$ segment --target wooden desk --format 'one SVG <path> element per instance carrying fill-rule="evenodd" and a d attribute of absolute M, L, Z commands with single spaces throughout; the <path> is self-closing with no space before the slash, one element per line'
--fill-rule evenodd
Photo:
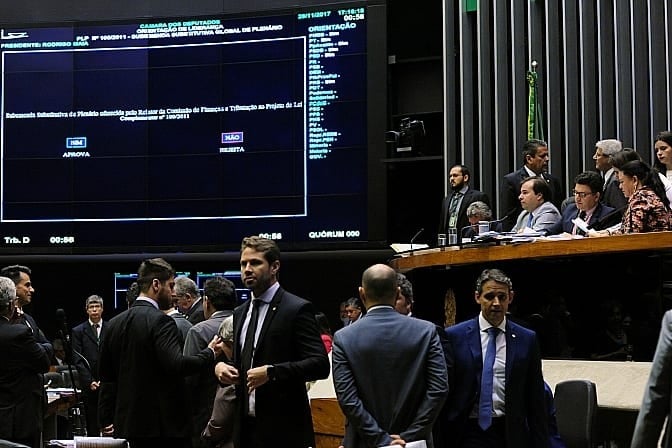
<path fill-rule="evenodd" d="M 489 246 L 459 248 L 455 247 L 447 247 L 443 250 L 438 248 L 427 249 L 414 251 L 412 255 L 400 256 L 389 261 L 389 265 L 402 272 L 418 268 L 437 266 L 454 266 L 510 260 L 527 259 L 544 259 L 564 257 L 632 252 L 659 251 L 672 251 L 672 232 L 656 232 L 650 233 L 622 235 L 607 237 L 564 240 L 539 240 L 534 242 Z"/>
<path fill-rule="evenodd" d="M 345 417 L 342 412 L 336 398 L 313 398 L 310 402 L 312 416 L 315 435 L 316 448 L 336 448 L 341 445 L 344 435 L 345 421 Z"/>

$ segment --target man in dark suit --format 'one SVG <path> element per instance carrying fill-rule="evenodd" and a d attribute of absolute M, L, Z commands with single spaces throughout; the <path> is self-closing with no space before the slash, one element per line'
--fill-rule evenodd
<path fill-rule="evenodd" d="M 594 157 L 596 169 L 600 172 L 603 183 L 603 193 L 600 198 L 600 202 L 615 209 L 620 209 L 624 210 L 627 204 L 627 200 L 620 188 L 617 174 L 614 169 L 612 163 L 612 157 L 623 149 L 622 144 L 619 140 L 613 139 L 599 140 L 595 145 L 595 152 Z M 619 218 L 623 215 L 621 211 Z"/>
<path fill-rule="evenodd" d="M 13 281 L 6 277 L 0 277 L 0 352 L 4 358 L 0 366 L 0 438 L 23 444 L 35 448 L 41 447 L 40 441 L 43 422 L 44 394 L 42 373 L 49 371 L 50 357 L 44 347 L 38 344 L 32 332 L 27 326 L 9 324 L 14 311 L 14 301 L 16 297 L 16 288 Z"/>
<path fill-rule="evenodd" d="M 445 409 L 445 433 L 453 435 L 449 439 L 449 446 L 470 447 L 547 448 L 549 444 L 547 416 L 540 354 L 535 333 L 507 319 L 506 314 L 514 295 L 511 280 L 499 269 L 487 269 L 481 273 L 476 283 L 475 300 L 481 307 L 481 312 L 477 317 L 450 327 L 446 328 L 448 369 L 450 390 Z"/>
<path fill-rule="evenodd" d="M 16 298 L 14 302 L 13 314 L 10 318 L 10 323 L 16 323 L 25 325 L 31 329 L 38 343 L 40 343 L 47 352 L 50 358 L 53 359 L 54 351 L 52 345 L 40 329 L 32 316 L 25 312 L 24 307 L 32 303 L 32 299 L 35 292 L 31 279 L 32 271 L 27 266 L 19 265 L 12 265 L 4 267 L 0 271 L 0 275 L 11 279 L 14 283 L 16 287 Z"/>
<path fill-rule="evenodd" d="M 409 318 L 398 313 L 393 307 L 399 292 L 396 272 L 387 265 L 379 264 L 370 267 L 364 272 L 359 293 L 367 309 L 367 314 L 357 322 L 336 332 L 334 337 L 333 354 L 333 377 L 336 395 L 347 421 L 343 446 L 357 448 L 388 445 L 395 441 L 400 444 L 425 439 L 429 448 L 433 447 L 432 428 L 448 393 L 448 380 L 444 355 L 435 325 L 427 321 Z"/>
<path fill-rule="evenodd" d="M 197 373 L 204 369 L 212 369 L 216 357 L 222 353 L 223 344 L 213 339 L 208 346 L 194 356 L 183 356 L 178 330 L 174 320 L 161 311 L 171 306 L 174 292 L 175 273 L 171 265 L 160 257 L 142 261 L 138 274 L 140 294 L 130 308 L 112 319 L 106 325 L 106 331 L 101 343 L 99 366 L 101 386 L 99 401 L 99 417 L 103 434 L 127 439 L 134 448 L 183 448 L 189 445 L 191 410 L 186 398 L 185 376 Z"/>
<path fill-rule="evenodd" d="M 234 309 L 234 366 L 220 362 L 215 369 L 219 381 L 225 384 L 236 384 L 237 402 L 239 406 L 234 429 L 234 441 L 237 448 L 264 448 L 275 445 L 297 448 L 315 447 L 315 440 L 310 409 L 306 389 L 306 382 L 326 378 L 330 370 L 327 354 L 319 332 L 312 303 L 285 291 L 278 282 L 278 273 L 280 266 L 280 251 L 273 240 L 252 236 L 242 240 L 240 259 L 241 275 L 244 285 L 252 291 L 252 299 Z"/>
<path fill-rule="evenodd" d="M 549 157 L 549 152 L 547 143 L 541 140 L 532 139 L 527 141 L 523 146 L 522 155 L 524 162 L 523 167 L 504 176 L 500 199 L 502 203 L 501 209 L 504 213 L 503 226 L 504 231 L 508 231 L 512 229 L 522 209 L 519 199 L 521 185 L 524 180 L 530 177 L 539 176 L 543 177 L 547 182 L 551 191 L 551 197 L 549 201 L 559 209 L 565 197 L 561 181 L 556 177 L 548 173 Z"/>
<path fill-rule="evenodd" d="M 186 276 L 180 276 L 175 279 L 175 295 L 178 311 L 185 315 L 188 321 L 193 325 L 194 325 L 205 320 L 203 308 L 203 302 L 196 283 L 190 278 Z"/>
<path fill-rule="evenodd" d="M 475 201 L 481 201 L 489 205 L 489 199 L 487 194 L 469 187 L 470 175 L 469 169 L 463 165 L 456 165 L 450 168 L 449 176 L 449 180 L 451 188 L 451 193 L 443 200 L 438 233 L 442 233 L 447 234 L 449 228 L 456 228 L 459 232 L 470 224 L 466 212 L 468 206 Z"/>
<path fill-rule="evenodd" d="M 85 308 L 88 319 L 73 328 L 71 334 L 72 348 L 73 352 L 72 359 L 77 369 L 84 404 L 87 427 L 87 435 L 92 436 L 99 436 L 100 428 L 98 424 L 98 392 L 100 384 L 98 373 L 98 361 L 99 345 L 104 333 L 104 322 L 102 318 L 103 308 L 103 298 L 97 295 L 91 295 L 86 299 Z"/>
<path fill-rule="evenodd" d="M 620 222 L 620 217 L 616 214 L 612 213 L 615 209 L 606 205 L 601 202 L 601 198 L 603 182 L 601 176 L 595 172 L 591 171 L 587 171 L 577 175 L 574 181 L 574 188 L 573 193 L 575 201 L 567 205 L 562 213 L 561 220 L 554 224 L 549 231 L 550 235 L 563 233 L 585 235 L 583 231 L 574 224 L 573 220 L 580 217 L 591 228 L 598 225 L 600 229 L 605 228 Z M 607 223 L 602 221 L 609 219 Z"/>

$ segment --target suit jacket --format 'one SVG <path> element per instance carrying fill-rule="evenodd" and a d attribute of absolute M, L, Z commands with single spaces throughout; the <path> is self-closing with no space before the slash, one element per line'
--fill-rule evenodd
<path fill-rule="evenodd" d="M 523 180 L 529 178 L 529 176 L 524 166 L 519 169 L 504 176 L 500 199 L 502 202 L 501 210 L 504 212 L 503 227 L 505 231 L 511 230 L 516 222 L 516 218 L 523 209 L 518 198 L 520 194 L 520 186 Z M 559 209 L 561 204 L 565 197 L 563 190 L 561 181 L 556 177 L 548 173 L 543 173 L 543 176 L 547 181 L 552 193 L 552 198 L 549 200 Z"/>
<path fill-rule="evenodd" d="M 193 304 L 191 308 L 185 313 L 188 321 L 193 325 L 200 322 L 204 321 L 205 319 L 203 308 L 203 300 L 201 297 L 197 302 Z"/>
<path fill-rule="evenodd" d="M 553 228 L 561 219 L 561 214 L 554 204 L 547 201 L 543 203 L 532 212 L 533 217 L 531 226 L 528 223 L 530 212 L 523 210 L 518 217 L 515 225 L 512 230 L 517 231 L 521 230 L 526 227 L 530 227 L 534 230 L 545 235 L 549 234 Z"/>
<path fill-rule="evenodd" d="M 282 441 L 281 445 L 294 448 L 314 447 L 315 444 L 311 413 L 306 390 L 306 382 L 326 378 L 329 374 L 329 362 L 315 318 L 315 311 L 312 303 L 287 292 L 281 286 L 274 295 L 269 305 L 264 321 L 258 323 L 261 327 L 254 354 L 253 367 L 268 365 L 275 365 L 275 379 L 268 382 L 255 391 L 255 408 L 257 432 L 264 446 L 272 446 L 278 443 L 278 435 L 281 434 Z M 241 344 L 241 329 L 252 300 L 249 300 L 234 310 L 234 362 L 240 372 L 242 352 Z M 238 418 L 235 419 L 234 436 L 235 446 L 240 446 L 240 424 L 245 412 L 244 401 L 247 397 L 239 384 L 236 388 Z M 240 373 L 243 387 L 245 383 L 244 373 Z"/>
<path fill-rule="evenodd" d="M 570 203 L 565 208 L 562 214 L 561 220 L 554 224 L 547 234 L 559 234 L 563 232 L 572 233 L 574 226 L 572 220 L 578 217 L 579 211 L 575 203 Z M 614 208 L 598 203 L 596 208 L 590 218 L 587 226 L 591 228 L 614 211 Z"/>
<path fill-rule="evenodd" d="M 73 363 L 76 367 L 79 375 L 80 385 L 84 390 L 88 390 L 91 382 L 98 380 L 98 362 L 99 344 L 92 328 L 88 320 L 86 320 L 72 329 L 71 334 L 71 340 L 73 352 L 72 359 Z M 100 335 L 101 340 L 106 331 L 106 324 L 103 320 Z M 78 355 L 77 353 L 81 354 L 84 358 Z"/>
<path fill-rule="evenodd" d="M 373 309 L 352 325 L 335 332 L 332 358 L 334 384 L 337 398 L 347 420 L 343 446 L 356 448 L 389 445 L 392 440 L 389 434 L 398 434 L 406 441 L 427 440 L 428 447 L 432 447 L 432 427 L 441 410 L 448 393 L 448 380 L 444 354 L 435 325 L 429 322 L 404 316 L 398 313 L 390 305 Z"/>
<path fill-rule="evenodd" d="M 15 440 L 36 438 L 43 426 L 43 409 L 45 405 L 42 373 L 48 372 L 50 364 L 50 357 L 45 349 L 38 343 L 30 329 L 26 325 L 11 324 L 5 319 L 0 316 L 0 351 L 4 360 L 0 364 L 0 439 Z"/>
<path fill-rule="evenodd" d="M 627 199 L 624 195 L 619 186 L 619 182 L 616 173 L 612 172 L 604 187 L 600 200 L 600 202 L 615 209 L 623 208 L 624 209 L 627 204 Z"/>
<path fill-rule="evenodd" d="M 178 329 L 180 335 L 182 348 L 185 342 L 189 331 L 193 326 L 189 321 L 186 316 L 179 312 L 180 311 L 176 311 L 168 315 L 174 319 Z"/>
<path fill-rule="evenodd" d="M 213 400 L 216 394 L 218 383 L 217 379 L 211 370 L 201 370 L 197 375 L 193 375 L 186 378 L 187 392 L 192 401 L 193 407 L 192 424 L 192 443 L 195 447 L 200 445 L 200 436 L 211 416 L 213 407 Z M 233 310 L 222 310 L 214 313 L 208 319 L 190 327 L 185 340 L 183 352 L 186 355 L 193 355 L 201 352 L 218 332 L 220 326 L 223 320 L 232 314 Z"/>
<path fill-rule="evenodd" d="M 507 319 L 505 335 L 506 339 L 505 393 L 506 441 L 508 447 L 525 448 L 549 447 L 547 414 L 541 365 L 541 358 L 535 333 Z M 447 434 L 454 435 L 449 440 L 451 446 L 460 446 L 467 421 L 472 410 L 478 401 L 482 367 L 482 353 L 478 317 L 446 328 L 449 383 L 451 386 L 444 413 Z"/>
<path fill-rule="evenodd" d="M 186 396 L 184 377 L 204 369 L 211 369 L 214 364 L 213 352 L 207 348 L 193 356 L 183 356 L 180 337 L 174 320 L 145 300 L 139 298 L 126 310 L 108 322 L 105 336 L 101 342 L 99 365 L 101 385 L 99 401 L 99 416 L 101 427 L 114 423 L 115 437 L 131 439 L 142 438 L 184 438 L 189 436 L 191 415 Z"/>
<path fill-rule="evenodd" d="M 641 448 L 656 447 L 666 418 L 670 415 L 672 401 L 672 310 L 668 310 L 663 317 L 657 345 L 643 399 L 636 422 L 630 448 Z M 668 421 L 665 430 L 662 442 L 660 446 L 666 448 L 672 447 L 672 428 Z"/>
<path fill-rule="evenodd" d="M 491 205 L 487 194 L 469 187 L 465 193 L 457 213 L 456 227 L 459 231 L 469 225 L 469 223 L 466 211 L 469 205 L 474 202 L 479 201 L 485 202 L 486 204 Z M 449 220 L 450 203 L 456 192 L 451 192 L 449 196 L 445 197 L 442 203 L 439 227 L 438 233 L 447 233 Z"/>

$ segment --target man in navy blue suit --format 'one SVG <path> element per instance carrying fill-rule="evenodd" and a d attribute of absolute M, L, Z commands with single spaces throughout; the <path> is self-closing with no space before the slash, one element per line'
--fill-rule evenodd
<path fill-rule="evenodd" d="M 584 235 L 584 232 L 573 223 L 574 218 L 580 218 L 586 223 L 589 228 L 594 228 L 600 230 L 620 222 L 620 214 L 612 213 L 615 209 L 605 204 L 601 201 L 601 197 L 603 190 L 603 181 L 600 175 L 592 171 L 585 171 L 576 176 L 574 183 L 574 188 L 573 192 L 575 201 L 567 205 L 563 211 L 561 219 L 549 230 L 549 234 L 558 234 L 563 233 Z"/>
<path fill-rule="evenodd" d="M 482 309 L 477 317 L 445 329 L 450 391 L 444 410 L 446 433 L 451 435 L 446 446 L 466 448 L 536 448 L 549 446 L 548 427 L 540 353 L 535 333 L 507 319 L 506 314 L 514 295 L 511 280 L 499 269 L 487 269 L 482 272 L 476 283 L 475 299 Z"/>

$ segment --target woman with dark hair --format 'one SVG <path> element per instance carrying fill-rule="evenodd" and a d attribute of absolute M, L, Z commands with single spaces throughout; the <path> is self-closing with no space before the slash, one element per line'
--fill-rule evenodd
<path fill-rule="evenodd" d="M 659 132 L 654 139 L 654 145 L 656 158 L 654 162 L 654 167 L 662 174 L 672 181 L 672 132 L 668 131 Z"/>
<path fill-rule="evenodd" d="M 670 202 L 665 193 L 665 188 L 656 170 L 641 160 L 632 160 L 618 167 L 620 187 L 624 194 L 628 199 L 628 203 L 623 215 L 620 229 L 615 230 L 593 231 L 589 232 L 589 236 L 598 236 L 616 234 L 640 233 L 672 230 L 672 215 L 670 209 Z"/>
<path fill-rule="evenodd" d="M 327 316 L 322 312 L 316 312 L 315 316 L 320 332 L 321 338 L 325 346 L 327 353 L 331 351 L 332 347 L 333 337 Z"/>

